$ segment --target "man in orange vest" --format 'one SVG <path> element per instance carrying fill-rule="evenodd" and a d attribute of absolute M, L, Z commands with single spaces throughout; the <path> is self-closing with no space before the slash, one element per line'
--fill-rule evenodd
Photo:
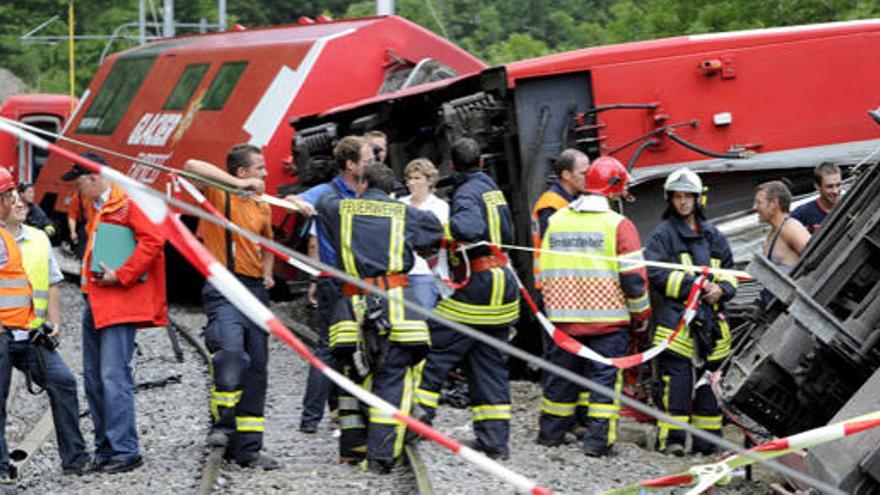
<path fill-rule="evenodd" d="M 571 202 L 579 197 L 585 186 L 585 176 L 590 164 L 589 157 L 581 151 L 573 148 L 567 148 L 552 160 L 553 171 L 557 179 L 538 199 L 532 210 L 532 244 L 535 249 L 541 249 L 542 240 L 547 228 L 549 218 L 558 211 L 568 206 Z M 575 416 L 577 421 L 571 425 L 576 436 L 582 436 L 585 431 L 586 417 L 589 405 L 589 391 L 585 390 L 580 392 Z M 543 300 L 541 292 L 540 269 L 540 263 L 541 251 L 535 251 L 533 255 L 533 270 L 536 302 L 543 310 Z M 551 344 L 542 332 L 545 353 Z"/>
<path fill-rule="evenodd" d="M 6 400 L 9 390 L 12 363 L 9 351 L 11 340 L 8 336 L 14 330 L 28 330 L 31 322 L 35 317 L 32 301 L 32 291 L 24 267 L 21 252 L 15 240 L 3 224 L 0 230 L 0 325 L 0 385 L 0 448 L 0 485 L 13 483 L 10 466 L 8 450 L 5 439 L 6 413 Z M 17 200 L 17 194 L 15 182 L 6 168 L 0 167 L 0 218 L 6 218 Z"/>
<path fill-rule="evenodd" d="M 104 473 L 119 473 L 129 471 L 142 465 L 135 419 L 134 383 L 130 363 L 133 356 L 136 328 L 167 326 L 167 315 L 164 250 L 164 236 L 146 215 L 117 185 L 75 164 L 72 169 L 62 176 L 63 181 L 76 181 L 83 201 L 90 202 L 96 213 L 87 226 L 88 239 L 81 272 L 82 290 L 86 296 L 82 324 L 83 369 L 84 385 L 95 432 L 94 469 Z M 92 262 L 98 229 L 101 224 L 115 225 L 117 232 L 127 228 L 133 235 L 136 246 L 125 262 L 115 270 L 99 260 L 100 271 L 93 271 Z"/>

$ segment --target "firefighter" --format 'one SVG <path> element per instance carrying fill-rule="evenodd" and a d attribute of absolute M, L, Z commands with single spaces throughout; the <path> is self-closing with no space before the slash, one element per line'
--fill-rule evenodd
<path fill-rule="evenodd" d="M 624 192 L 628 176 L 624 166 L 611 157 L 600 157 L 588 168 L 583 195 L 551 217 L 543 239 L 540 266 L 546 315 L 557 327 L 603 356 L 620 357 L 626 353 L 630 328 L 642 333 L 647 327 L 651 310 L 639 236 L 633 223 L 610 208 L 609 199 L 619 198 Z M 550 342 L 545 356 L 549 361 L 586 376 L 592 380 L 615 391 L 614 397 L 593 393 L 588 408 L 583 446 L 585 454 L 595 457 L 607 455 L 616 440 L 623 378 L 622 369 L 586 360 Z M 544 378 L 544 392 L 538 442 L 552 447 L 561 444 L 573 421 L 580 389 L 577 385 L 548 372 Z M 565 255 L 566 253 L 591 254 L 626 260 L 618 261 Z"/>
<path fill-rule="evenodd" d="M 543 235 L 547 227 L 548 219 L 555 213 L 566 206 L 581 194 L 584 188 L 584 181 L 590 162 L 586 154 L 576 149 L 570 148 L 562 151 L 553 161 L 553 169 L 557 179 L 538 199 L 532 211 L 532 245 L 536 250 L 541 247 Z M 571 425 L 581 431 L 586 421 L 586 413 L 589 406 L 589 391 L 580 391 L 576 413 L 578 425 Z M 543 299 L 541 294 L 540 269 L 540 251 L 535 251 L 533 257 L 533 269 L 536 303 L 543 309 Z M 545 353 L 550 343 L 542 334 L 544 345 Z M 576 434 L 584 433 L 577 430 Z"/>
<path fill-rule="evenodd" d="M 450 370 L 461 362 L 464 366 L 468 380 L 476 440 L 471 445 L 491 457 L 503 459 L 508 458 L 509 424 L 511 413 L 507 357 L 502 351 L 464 335 L 448 327 L 431 322 L 432 349 L 427 358 L 416 393 L 416 402 L 421 407 L 413 413 L 421 419 L 432 421 L 438 403 L 439 392 Z M 448 226 L 453 239 L 466 245 L 483 241 L 498 245 L 511 243 L 514 238 L 514 226 L 510 210 L 504 197 L 493 180 L 482 170 L 483 162 L 477 142 L 469 138 L 461 138 L 454 143 L 451 150 L 455 187 L 451 202 L 451 214 Z M 437 305 L 435 313 L 444 318 L 471 326 L 498 340 L 507 341 L 510 327 L 519 319 L 519 296 L 514 276 L 505 269 L 506 261 L 483 245 L 463 251 L 469 260 L 471 275 L 467 283 Z"/>
<path fill-rule="evenodd" d="M 415 262 L 415 250 L 435 248 L 443 237 L 443 227 L 432 213 L 408 206 L 390 197 L 394 182 L 393 170 L 380 163 L 373 163 L 364 170 L 362 179 L 365 190 L 358 199 L 345 199 L 336 195 L 324 195 L 317 205 L 319 220 L 330 235 L 338 258 L 337 265 L 348 274 L 389 292 L 390 299 L 386 300 L 347 283 L 342 286 L 343 297 L 336 301 L 330 328 L 330 347 L 342 363 L 347 375 L 361 382 L 375 394 L 409 414 L 412 401 L 415 366 L 427 353 L 430 340 L 427 326 L 423 319 L 403 308 L 403 299 L 415 301 L 415 293 L 407 274 Z M 374 408 L 369 409 L 366 422 L 355 397 L 342 391 L 339 398 L 341 427 L 340 452 L 342 460 L 355 461 L 362 458 L 365 443 L 369 471 L 388 473 L 402 455 L 406 425 Z"/>
<path fill-rule="evenodd" d="M 211 367 L 213 382 L 211 401 L 212 429 L 208 437 L 208 444 L 226 448 L 225 456 L 244 467 L 272 470 L 280 467 L 279 462 L 262 452 L 267 381 L 268 337 L 260 328 L 237 309 L 211 283 L 206 283 L 202 292 L 208 323 L 205 335 L 206 344 L 212 355 Z M 268 291 L 273 285 L 273 256 L 248 239 L 214 224 L 201 222 L 197 233 L 211 254 L 229 269 L 246 288 L 264 304 L 270 303 Z M 227 185 L 260 193 L 265 190 L 266 166 L 261 150 L 249 144 L 240 144 L 232 147 L 226 157 L 228 173 L 207 162 L 188 159 L 183 169 Z M 264 237 L 273 238 L 270 206 L 254 197 L 243 197 L 211 187 L 204 187 L 203 192 L 213 206 L 235 224 Z"/>
<path fill-rule="evenodd" d="M 302 213 L 313 216 L 314 208 L 323 197 L 328 195 L 341 199 L 351 199 L 357 196 L 356 190 L 365 167 L 370 163 L 373 153 L 369 143 L 364 138 L 356 136 L 345 136 L 337 143 L 333 152 L 334 160 L 339 172 L 332 180 L 313 186 L 298 196 L 290 195 L 285 198 L 299 205 Z M 328 346 L 328 327 L 336 301 L 340 298 L 340 287 L 338 281 L 327 273 L 320 273 L 309 286 L 309 297 L 316 307 L 319 339 L 313 350 L 318 358 L 336 370 L 337 364 Z M 338 418 L 338 394 L 332 382 L 317 368 L 310 367 L 304 397 L 299 431 L 309 434 L 316 433 L 324 412 L 326 402 L 330 408 L 332 418 L 335 412 Z M 336 265 L 336 252 L 330 240 L 329 233 L 320 222 L 310 224 L 313 231 L 308 254 L 329 265 Z"/>
<path fill-rule="evenodd" d="M 701 270 L 695 267 L 733 268 L 733 259 L 726 236 L 704 219 L 702 208 L 704 190 L 700 176 L 686 168 L 680 168 L 670 174 L 663 185 L 667 206 L 662 222 L 652 234 L 646 249 L 646 259 L 695 266 L 694 270 L 671 269 L 648 267 L 648 273 L 652 289 L 661 297 L 662 305 L 655 315 L 656 329 L 653 342 L 658 345 L 672 334 L 682 316 L 689 293 Z M 738 281 L 732 276 L 712 274 L 702 293 L 695 317 L 676 337 L 658 358 L 661 381 L 658 402 L 666 413 L 678 420 L 717 436 L 721 436 L 722 418 L 721 411 L 709 386 L 702 386 L 694 391 L 694 376 L 699 377 L 706 371 L 715 371 L 723 359 L 730 354 L 731 333 L 723 311 L 725 302 L 734 297 Z M 679 457 L 685 454 L 685 431 L 672 423 L 658 422 L 657 449 Z M 711 454 L 716 450 L 714 445 L 699 438 L 693 438 L 692 453 Z"/>

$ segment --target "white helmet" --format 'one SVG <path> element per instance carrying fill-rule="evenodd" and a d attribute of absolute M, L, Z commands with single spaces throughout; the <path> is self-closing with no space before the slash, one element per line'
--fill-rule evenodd
<path fill-rule="evenodd" d="M 664 194 L 668 200 L 671 192 L 682 192 L 696 194 L 699 198 L 703 193 L 703 186 L 700 177 L 694 172 L 687 167 L 683 167 L 676 170 L 669 174 L 664 184 Z"/>

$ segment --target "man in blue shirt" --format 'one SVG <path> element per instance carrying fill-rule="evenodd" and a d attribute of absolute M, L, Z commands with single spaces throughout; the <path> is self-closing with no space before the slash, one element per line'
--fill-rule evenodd
<path fill-rule="evenodd" d="M 801 222 L 811 234 L 816 234 L 823 220 L 840 198 L 841 188 L 841 169 L 836 165 L 829 162 L 823 162 L 814 169 L 814 186 L 819 194 L 818 198 L 800 206 L 793 211 L 790 216 Z"/>
<path fill-rule="evenodd" d="M 288 196 L 287 199 L 296 203 L 305 202 L 314 207 L 325 195 L 335 195 L 343 199 L 356 198 L 362 185 L 361 180 L 364 169 L 373 159 L 372 147 L 369 142 L 359 136 L 348 136 L 341 139 L 334 149 L 334 159 L 340 170 L 339 174 L 330 181 L 310 188 L 298 196 Z M 332 277 L 320 274 L 309 288 L 309 299 L 317 304 L 319 340 L 314 349 L 315 355 L 330 366 L 335 368 L 335 362 L 328 348 L 328 327 L 334 303 L 340 296 L 340 283 Z M 304 394 L 300 430 L 305 433 L 315 433 L 324 411 L 324 406 L 330 395 L 332 383 L 319 371 L 312 367 L 309 371 L 306 390 Z M 323 263 L 336 266 L 336 255 L 330 236 L 318 222 L 313 222 L 313 233 L 317 241 L 317 256 Z M 310 256 L 315 257 L 313 250 L 310 242 Z"/>

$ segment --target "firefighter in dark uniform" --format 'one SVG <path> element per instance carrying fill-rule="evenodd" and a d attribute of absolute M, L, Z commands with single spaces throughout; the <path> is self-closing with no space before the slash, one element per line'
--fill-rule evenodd
<path fill-rule="evenodd" d="M 202 295 L 208 322 L 205 334 L 206 345 L 211 354 L 212 389 L 211 394 L 212 429 L 208 437 L 208 443 L 215 446 L 226 446 L 226 457 L 245 467 L 268 470 L 280 468 L 278 461 L 263 453 L 264 414 L 267 384 L 268 340 L 266 333 L 244 315 L 211 284 L 206 282 Z M 212 223 L 200 222 L 198 234 L 208 250 L 221 263 L 261 302 L 269 305 L 268 291 L 273 285 L 273 256 L 248 239 Z M 197 160 L 188 160 L 183 167 L 187 170 L 227 185 L 260 193 L 265 189 L 266 170 L 264 157 L 259 149 L 249 144 L 240 144 L 232 147 L 227 155 L 227 172 L 209 163 Z M 252 197 L 243 197 L 211 187 L 204 187 L 203 192 L 212 205 L 234 223 L 264 237 L 272 238 L 271 211 L 267 204 Z"/>
<path fill-rule="evenodd" d="M 657 228 L 648 242 L 645 259 L 696 266 L 694 270 L 676 270 L 648 267 L 651 288 L 662 297 L 661 307 L 655 314 L 656 329 L 653 343 L 659 344 L 672 334 L 682 315 L 692 285 L 699 275 L 699 266 L 733 268 L 733 259 L 728 242 L 724 235 L 704 219 L 702 212 L 703 185 L 698 175 L 685 167 L 671 173 L 663 186 L 668 206 L 663 216 L 664 220 Z M 733 276 L 712 274 L 705 288 L 695 316 L 688 327 L 684 328 L 658 358 L 661 380 L 658 402 L 671 417 L 721 437 L 722 413 L 709 386 L 702 386 L 694 391 L 694 376 L 698 378 L 707 370 L 713 372 L 730 353 L 731 333 L 723 311 L 725 303 L 735 296 L 738 281 Z M 658 422 L 658 450 L 678 456 L 684 455 L 685 431 L 670 423 Z M 710 454 L 715 451 L 715 446 L 699 438 L 693 438 L 692 449 L 693 453 Z"/>
<path fill-rule="evenodd" d="M 362 181 L 366 189 L 358 199 L 345 199 L 335 195 L 325 195 L 317 204 L 318 220 L 323 223 L 337 254 L 337 265 L 348 274 L 389 292 L 389 300 L 366 292 L 352 284 L 343 284 L 343 298 L 336 301 L 329 331 L 329 346 L 343 365 L 343 372 L 407 414 L 411 409 L 416 365 L 425 358 L 430 344 L 428 328 L 424 320 L 404 307 L 403 300 L 416 301 L 407 274 L 414 264 L 414 252 L 437 248 L 443 237 L 443 227 L 434 215 L 403 204 L 389 196 L 394 184 L 394 175 L 391 169 L 378 162 L 365 167 Z M 365 449 L 370 472 L 388 473 L 401 456 L 405 437 L 405 424 L 370 407 L 364 420 L 364 412 L 353 395 L 341 390 L 339 399 L 341 432 L 340 455 L 345 462 L 363 459 Z"/>
<path fill-rule="evenodd" d="M 542 244 L 541 272 L 544 283 L 545 309 L 548 317 L 559 329 L 603 356 L 611 358 L 625 355 L 631 327 L 638 332 L 646 330 L 651 311 L 639 233 L 632 222 L 612 209 L 609 200 L 619 198 L 625 191 L 628 175 L 625 167 L 616 158 L 599 157 L 588 169 L 584 195 L 551 217 Z M 593 394 L 585 422 L 584 453 L 595 458 L 608 455 L 616 440 L 623 380 L 622 370 L 575 355 L 551 342 L 544 354 L 547 360 L 588 378 L 616 392 L 612 396 Z M 552 447 L 561 444 L 573 420 L 580 387 L 551 373 L 545 373 L 538 442 Z M 604 259 L 565 254 L 601 255 Z"/>
<path fill-rule="evenodd" d="M 509 423 L 511 412 L 507 357 L 502 351 L 431 321 L 432 347 L 423 369 L 420 384 L 416 391 L 417 416 L 428 421 L 432 420 L 438 403 L 440 389 L 450 370 L 460 363 L 464 366 L 468 380 L 476 440 L 472 445 L 491 457 L 504 459 L 508 457 Z M 486 241 L 498 245 L 511 243 L 514 238 L 514 226 L 510 210 L 504 197 L 493 180 L 483 172 L 479 146 L 472 138 L 461 138 L 453 144 L 451 152 L 452 164 L 456 171 L 456 187 L 452 195 L 449 225 L 451 238 L 464 244 Z M 467 249 L 464 254 L 469 259 L 471 275 L 467 284 L 439 303 L 434 312 L 441 317 L 471 326 L 498 340 L 507 341 L 510 327 L 519 319 L 519 295 L 514 276 L 504 268 L 506 261 L 495 255 L 485 246 Z"/>

